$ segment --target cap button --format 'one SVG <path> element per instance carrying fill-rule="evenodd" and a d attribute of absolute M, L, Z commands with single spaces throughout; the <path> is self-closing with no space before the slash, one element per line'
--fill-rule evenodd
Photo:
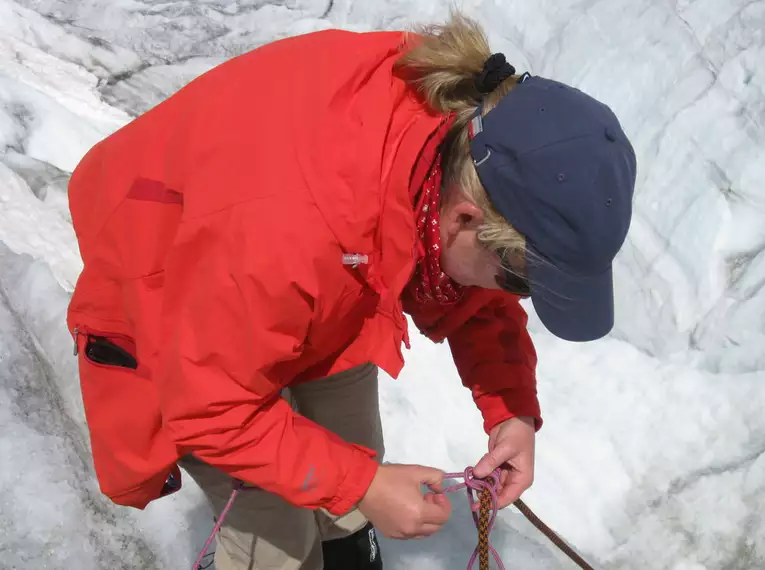
<path fill-rule="evenodd" d="M 613 142 L 616 141 L 616 137 L 614 133 L 611 129 L 610 127 L 606 127 L 605 130 L 605 136 L 608 140 Z"/>

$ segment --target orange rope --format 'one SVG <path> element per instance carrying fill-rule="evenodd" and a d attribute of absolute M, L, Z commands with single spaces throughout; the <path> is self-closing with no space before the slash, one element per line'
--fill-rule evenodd
<path fill-rule="evenodd" d="M 492 498 L 489 489 L 484 489 L 480 494 L 479 529 L 479 570 L 490 570 L 489 565 L 489 519 L 492 506 Z"/>

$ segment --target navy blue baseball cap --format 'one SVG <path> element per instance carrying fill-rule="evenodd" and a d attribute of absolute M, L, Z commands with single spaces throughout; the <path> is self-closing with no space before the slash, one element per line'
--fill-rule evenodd
<path fill-rule="evenodd" d="M 616 116 L 609 107 L 575 88 L 549 79 L 525 75 L 486 115 L 480 107 L 470 123 L 470 150 L 479 177 L 493 205 L 504 218 L 526 238 L 526 273 L 532 302 L 541 321 L 552 334 L 569 341 L 591 341 L 607 335 L 614 326 L 614 304 L 612 262 L 623 244 L 630 226 L 636 173 L 635 153 Z"/>

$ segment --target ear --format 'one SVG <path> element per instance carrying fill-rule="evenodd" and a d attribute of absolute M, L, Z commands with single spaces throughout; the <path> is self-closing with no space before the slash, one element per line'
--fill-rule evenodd
<path fill-rule="evenodd" d="M 440 224 L 450 238 L 454 237 L 458 232 L 465 230 L 475 230 L 484 220 L 484 215 L 481 209 L 477 205 L 461 196 L 454 200 L 450 200 L 442 209 L 440 216 Z"/>

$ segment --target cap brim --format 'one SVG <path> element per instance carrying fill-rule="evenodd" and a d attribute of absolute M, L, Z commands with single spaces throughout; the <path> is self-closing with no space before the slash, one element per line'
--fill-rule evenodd
<path fill-rule="evenodd" d="M 569 274 L 548 263 L 527 263 L 528 278 L 530 282 L 532 303 L 541 321 L 550 332 L 561 339 L 574 342 L 585 342 L 600 339 L 612 330 L 614 323 L 613 273 L 611 267 L 600 274 L 582 277 Z"/>

